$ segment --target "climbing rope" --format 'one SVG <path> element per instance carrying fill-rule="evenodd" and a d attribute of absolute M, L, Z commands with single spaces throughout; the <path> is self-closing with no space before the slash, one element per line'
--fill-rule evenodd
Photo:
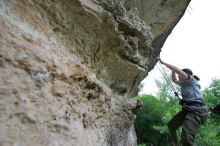
<path fill-rule="evenodd" d="M 171 80 L 167 75 L 165 70 L 160 63 L 158 66 L 156 63 L 156 66 L 166 81 L 171 88 L 172 91 L 176 97 L 180 100 L 182 99 L 180 93 L 177 92 L 174 87 Z M 156 61 L 157 63 L 158 59 L 158 56 L 157 58 L 154 54 L 152 59 L 151 57 L 150 60 L 154 62 Z M 154 58 L 156 59 L 154 61 L 153 57 Z"/>
<path fill-rule="evenodd" d="M 156 66 L 161 73 L 168 84 L 171 88 L 172 92 L 173 90 L 174 95 L 180 99 L 181 99 L 180 95 L 175 89 L 172 83 L 170 78 L 169 78 L 165 72 L 164 68 L 159 64 L 159 67 L 156 63 Z"/>

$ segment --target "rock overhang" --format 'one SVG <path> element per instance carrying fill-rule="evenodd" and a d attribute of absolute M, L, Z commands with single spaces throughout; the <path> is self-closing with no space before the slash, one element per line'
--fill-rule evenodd
<path fill-rule="evenodd" d="M 5 2 L 8 8 L 4 11 L 12 11 L 23 21 L 31 26 L 51 40 L 60 42 L 64 46 L 63 50 L 77 57 L 80 61 L 94 71 L 97 77 L 104 81 L 116 92 L 131 97 L 137 95 L 139 84 L 148 73 L 154 66 L 156 62 L 156 58 L 159 54 L 162 47 L 166 39 L 172 30 L 184 13 L 189 2 L 189 0 L 184 0 L 180 1 L 170 0 L 165 1 L 163 0 L 150 0 L 146 1 L 142 0 L 138 1 L 124 0 L 79 0 L 55 1 L 33 1 Z"/>
<path fill-rule="evenodd" d="M 70 145 L 74 137 L 76 145 L 102 145 L 103 143 L 107 145 L 128 145 L 135 144 L 135 133 L 132 125 L 137 111 L 141 105 L 135 98 L 126 98 L 137 95 L 139 83 L 155 65 L 156 59 L 160 52 L 164 42 L 185 11 L 189 1 L 165 0 L 167 1 L 151 0 L 64 0 L 66 1 L 54 0 L 49 1 L 41 0 L 22 0 L 18 1 L 10 0 L 2 0 L 0 3 L 0 26 L 1 24 L 0 45 L 0 78 L 1 120 L 4 121 L 0 123 L 1 133 L 1 143 L 11 143 L 18 144 L 22 143 L 20 139 L 25 140 L 25 144 L 33 143 L 37 145 L 39 141 L 46 145 L 54 143 Z M 14 132 L 14 127 L 18 127 L 18 131 L 24 131 L 29 134 Z M 91 141 L 85 141 L 81 139 L 85 137 Z M 34 143 L 29 139 L 34 137 Z M 9 138 L 14 136 L 14 140 Z"/>

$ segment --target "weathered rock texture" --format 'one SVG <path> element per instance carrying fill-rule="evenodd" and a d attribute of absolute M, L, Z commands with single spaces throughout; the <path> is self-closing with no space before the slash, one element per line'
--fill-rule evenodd
<path fill-rule="evenodd" d="M 138 86 L 140 82 L 154 66 L 156 62 L 155 58 L 159 55 L 161 47 L 172 30 L 184 13 L 190 0 L 0 0 L 0 145 L 9 146 L 78 146 L 121 146 L 125 145 L 129 146 L 136 145 L 136 137 L 133 125 L 137 100 L 132 97 L 138 93 Z"/>

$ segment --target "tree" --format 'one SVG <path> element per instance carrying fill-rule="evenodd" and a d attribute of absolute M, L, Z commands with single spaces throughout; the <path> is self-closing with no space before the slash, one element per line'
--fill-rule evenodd
<path fill-rule="evenodd" d="M 160 100 L 151 95 L 143 95 L 136 97 L 140 100 L 142 100 L 143 104 L 142 110 L 137 114 L 136 122 L 135 123 L 135 127 L 138 139 L 138 143 L 140 144 L 143 143 L 149 145 L 153 144 L 154 145 L 158 145 L 162 142 L 164 135 L 160 133 L 160 131 L 159 130 L 154 128 L 155 125 L 161 125 L 163 115 L 164 115 L 165 108 L 166 108 Z"/>
<path fill-rule="evenodd" d="M 211 113 L 207 122 L 200 130 L 198 134 L 197 139 L 196 141 L 197 145 L 206 146 L 219 146 L 220 144 L 220 116 L 212 113 L 212 115 Z M 204 90 L 204 95 L 207 107 L 213 107 L 217 104 L 220 104 L 220 80 L 218 79 L 213 79 L 213 80 L 209 87 Z"/>

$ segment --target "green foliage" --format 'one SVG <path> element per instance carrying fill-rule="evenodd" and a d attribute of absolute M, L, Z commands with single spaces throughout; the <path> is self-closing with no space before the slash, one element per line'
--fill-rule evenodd
<path fill-rule="evenodd" d="M 168 121 L 179 111 L 181 107 L 178 103 L 178 99 L 174 96 L 172 92 L 173 92 L 172 88 L 168 87 L 170 83 L 167 83 L 165 79 L 161 80 L 156 82 L 159 87 L 158 98 L 151 95 L 143 95 L 136 97 L 143 101 L 143 107 L 141 111 L 137 115 L 135 123 L 135 127 L 138 140 L 139 146 L 147 146 L 151 145 L 158 146 L 170 146 L 171 144 L 168 131 L 167 126 Z M 202 126 L 199 130 L 195 143 L 200 146 L 220 146 L 220 116 L 218 115 L 210 114 L 210 118 L 208 120 L 205 125 Z M 220 80 L 214 79 L 209 88 L 205 89 L 203 93 L 205 98 L 206 104 L 209 107 L 213 107 L 217 104 L 220 104 Z M 180 133 L 179 138 L 180 140 Z"/>
<path fill-rule="evenodd" d="M 217 104 L 220 104 L 220 80 L 216 79 L 214 80 L 213 80 L 209 88 L 208 88 L 204 90 L 204 94 L 206 102 L 209 107 L 213 107 Z"/>
<path fill-rule="evenodd" d="M 208 146 L 219 146 L 220 144 L 220 116 L 212 113 L 209 118 L 205 125 L 200 129 L 196 140 L 197 145 L 201 145 L 201 146 L 206 144 Z M 213 107 L 217 104 L 220 104 L 220 80 L 218 79 L 214 79 L 211 84 L 210 87 L 204 90 L 204 95 L 206 103 L 208 106 L 209 107 Z"/>
<path fill-rule="evenodd" d="M 148 146 L 145 144 L 138 144 L 138 146 Z"/>
<path fill-rule="evenodd" d="M 217 121 L 211 117 L 210 117 L 205 125 L 201 127 L 197 136 L 196 140 L 196 144 L 200 146 L 206 146 L 204 145 L 211 146 L 219 146 L 220 144 L 220 126 L 219 119 L 217 120 L 219 121 Z"/>
<path fill-rule="evenodd" d="M 136 132 L 138 136 L 138 143 L 155 144 L 157 143 L 157 140 L 161 138 L 160 132 L 155 130 L 154 127 L 155 124 L 159 124 L 160 123 L 162 119 L 162 115 L 164 114 L 164 110 L 163 109 L 165 108 L 158 99 L 150 95 L 144 95 L 138 97 L 141 101 L 142 99 L 143 105 L 142 109 L 138 114 L 136 119 L 135 126 Z M 146 114 L 147 113 L 149 114 Z"/>

